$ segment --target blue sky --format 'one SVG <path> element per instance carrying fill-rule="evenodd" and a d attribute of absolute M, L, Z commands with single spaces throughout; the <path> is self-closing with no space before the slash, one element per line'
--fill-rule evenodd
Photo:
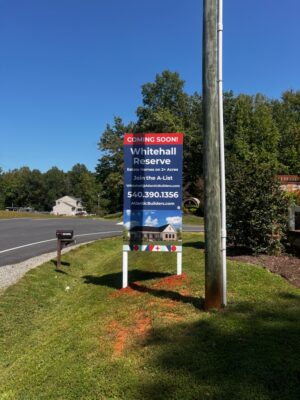
<path fill-rule="evenodd" d="M 112 123 L 114 115 L 121 115 L 126 122 L 135 119 L 135 110 L 141 103 L 140 89 L 142 84 L 154 80 L 155 74 L 167 69 L 178 72 L 186 82 L 185 88 L 188 93 L 201 92 L 202 34 L 202 0 L 0 0 L 0 49 L 1 53 L 0 74 L 0 167 L 5 170 L 27 166 L 45 171 L 54 165 L 66 171 L 76 163 L 83 163 L 92 171 L 96 165 L 100 154 L 97 148 L 97 142 L 107 123 Z M 300 37 L 299 22 L 300 0 L 224 0 L 224 89 L 253 94 L 260 91 L 270 97 L 279 98 L 283 91 L 289 89 L 300 90 L 300 53 L 299 49 Z"/>
<path fill-rule="evenodd" d="M 124 215 L 124 225 L 129 229 L 135 226 L 147 226 L 158 227 L 162 226 L 166 224 L 170 224 L 177 228 L 181 228 L 182 222 L 182 212 L 175 210 L 153 211 L 143 210 L 139 211 L 125 210 Z"/>

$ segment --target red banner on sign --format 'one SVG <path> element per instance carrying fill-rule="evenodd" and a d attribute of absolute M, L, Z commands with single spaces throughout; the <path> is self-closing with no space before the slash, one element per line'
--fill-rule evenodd
<path fill-rule="evenodd" d="M 183 145 L 183 133 L 145 133 L 141 134 L 125 133 L 124 138 L 124 145 L 129 145 L 133 146 L 135 145 L 139 146 L 144 145 Z"/>

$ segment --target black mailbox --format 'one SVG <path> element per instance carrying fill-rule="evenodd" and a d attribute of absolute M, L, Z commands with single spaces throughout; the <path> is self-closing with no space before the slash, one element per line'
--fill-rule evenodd
<path fill-rule="evenodd" d="M 71 240 L 73 239 L 74 231 L 72 230 L 58 230 L 57 229 L 56 234 L 57 239 L 64 240 Z"/>
<path fill-rule="evenodd" d="M 56 230 L 57 246 L 57 267 L 60 267 L 61 265 L 61 252 L 63 248 L 73 243 L 75 243 L 75 239 L 73 239 L 74 231 L 72 230 Z"/>

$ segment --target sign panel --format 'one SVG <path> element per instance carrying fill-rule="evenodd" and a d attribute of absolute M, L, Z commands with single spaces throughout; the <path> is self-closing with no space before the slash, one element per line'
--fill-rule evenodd
<path fill-rule="evenodd" d="M 124 242 L 123 251 L 166 251 L 177 252 L 182 251 L 181 241 L 182 231 L 182 167 L 183 133 L 151 133 L 137 134 L 125 133 L 124 138 Z"/>

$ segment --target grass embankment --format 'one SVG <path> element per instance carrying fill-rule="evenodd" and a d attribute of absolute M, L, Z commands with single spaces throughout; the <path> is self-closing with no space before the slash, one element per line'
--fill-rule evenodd
<path fill-rule="evenodd" d="M 282 279 L 259 267 L 228 262 L 228 290 L 229 306 L 222 312 L 204 313 L 202 307 L 204 279 L 203 252 L 199 234 L 184 235 L 183 278 L 169 276 L 176 270 L 176 255 L 163 253 L 130 253 L 129 258 L 131 289 L 121 290 L 121 239 L 108 239 L 84 246 L 63 256 L 64 265 L 59 272 L 51 261 L 30 272 L 17 284 L 6 291 L 0 298 L 0 399 L 64 399 L 178 399 L 295 400 L 300 398 L 300 292 Z"/>
<path fill-rule="evenodd" d="M 183 224 L 192 225 L 202 225 L 204 224 L 204 220 L 203 217 L 201 217 L 189 214 L 184 214 L 183 217 Z"/>
<path fill-rule="evenodd" d="M 95 216 L 72 215 L 55 215 L 47 213 L 33 212 L 24 212 L 10 211 L 6 211 L 0 210 L 0 219 L 16 219 L 20 218 L 25 219 L 23 218 L 49 219 L 53 218 L 54 219 L 60 218 L 81 219 L 95 218 Z"/>
<path fill-rule="evenodd" d="M 121 212 L 116 212 L 118 213 L 108 214 L 106 215 L 102 218 L 107 219 L 121 221 L 123 220 L 123 213 Z"/>
<path fill-rule="evenodd" d="M 58 218 L 58 216 L 50 215 L 51 214 L 38 213 L 24 212 L 10 211 L 0 210 L 0 219 L 6 219 L 25 218 Z"/>

